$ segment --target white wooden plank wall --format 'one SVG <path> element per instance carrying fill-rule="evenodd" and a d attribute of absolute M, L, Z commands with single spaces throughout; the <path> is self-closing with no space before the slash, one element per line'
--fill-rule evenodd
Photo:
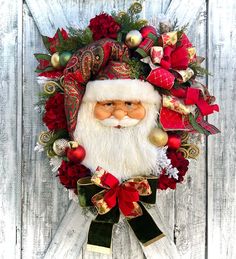
<path fill-rule="evenodd" d="M 37 112 L 33 109 L 40 89 L 36 82 L 36 76 L 33 71 L 37 64 L 32 53 L 44 51 L 40 33 L 52 36 L 57 28 L 71 25 L 85 27 L 91 18 L 102 11 L 125 10 L 134 1 L 130 0 L 65 0 L 25 0 L 1 0 L 0 5 L 0 88 L 0 158 L 1 182 L 0 199 L 0 258 L 47 259 L 61 258 L 66 259 L 77 258 L 81 259 L 134 258 L 167 258 L 162 244 L 144 252 L 127 227 L 123 226 L 116 229 L 114 242 L 113 257 L 87 253 L 82 247 L 86 236 L 82 234 L 82 229 L 88 228 L 90 217 L 84 218 L 79 207 L 68 200 L 67 194 L 51 172 L 45 156 L 33 151 L 38 133 L 44 129 Z M 235 93 L 236 25 L 236 4 L 234 0 L 219 1 L 187 0 L 145 0 L 142 16 L 150 21 L 154 26 L 157 22 L 157 14 L 161 12 L 167 13 L 172 19 L 178 18 L 180 25 L 189 24 L 189 35 L 200 55 L 209 57 L 205 64 L 214 76 L 206 79 L 212 92 L 216 97 L 221 107 L 221 113 L 214 115 L 211 119 L 222 131 L 221 135 L 201 139 L 202 151 L 198 161 L 193 161 L 185 183 L 178 186 L 177 191 L 158 192 L 157 201 L 157 209 L 151 212 L 156 219 L 165 225 L 167 234 L 174 240 L 183 259 L 236 259 L 236 216 L 235 209 L 236 180 L 235 176 L 236 154 L 235 149 L 236 141 L 235 130 L 236 118 Z M 126 235 L 119 235 L 122 228 Z M 155 255 L 155 248 L 161 253 Z"/>
<path fill-rule="evenodd" d="M 208 66 L 214 77 L 209 77 L 209 88 L 218 98 L 221 109 L 221 113 L 215 115 L 214 119 L 210 118 L 210 121 L 216 123 L 222 132 L 217 138 L 209 137 L 208 146 L 208 182 L 207 186 L 208 196 L 207 195 L 208 203 L 208 243 L 208 258 L 236 258 L 236 245 L 235 247 L 236 235 L 235 227 L 236 225 L 236 179 L 235 175 L 236 171 L 236 85 L 236 30 L 236 2 L 228 0 L 224 1 L 217 0 L 209 2 L 208 39 L 208 57 L 209 59 Z"/>
<path fill-rule="evenodd" d="M 22 142 L 22 57 L 22 10 L 20 1 L 15 0 L 11 1 L 0 1 L 0 15 L 1 19 L 0 26 L 0 110 L 0 187 L 0 258 L 19 258 L 21 246 L 21 172 L 22 154 L 21 150 Z"/>

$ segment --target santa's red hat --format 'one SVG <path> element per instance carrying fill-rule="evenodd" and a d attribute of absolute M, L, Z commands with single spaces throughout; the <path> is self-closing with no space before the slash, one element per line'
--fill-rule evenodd
<path fill-rule="evenodd" d="M 70 134 L 72 138 L 76 125 L 78 112 L 82 102 L 92 102 L 108 100 L 134 100 L 155 104 L 159 106 L 161 97 L 151 84 L 143 80 L 137 79 L 131 79 L 131 71 L 130 67 L 126 62 L 129 58 L 127 46 L 110 39 L 104 39 L 93 43 L 77 51 L 70 60 L 64 72 L 65 104 L 65 110 L 67 118 L 68 128 Z"/>

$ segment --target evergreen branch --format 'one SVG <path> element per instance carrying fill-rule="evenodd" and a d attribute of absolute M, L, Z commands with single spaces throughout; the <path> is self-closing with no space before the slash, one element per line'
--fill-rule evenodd
<path fill-rule="evenodd" d="M 213 75 L 209 73 L 208 70 L 202 67 L 201 66 L 198 62 L 193 62 L 195 63 L 190 64 L 190 68 L 194 71 L 194 75 L 197 76 L 201 77 L 206 76 L 211 76 Z"/>

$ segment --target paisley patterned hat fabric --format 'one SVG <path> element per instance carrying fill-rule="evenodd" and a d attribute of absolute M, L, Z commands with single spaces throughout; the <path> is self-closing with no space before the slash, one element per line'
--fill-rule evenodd
<path fill-rule="evenodd" d="M 147 82 L 142 81 L 138 79 L 131 80 L 131 71 L 129 65 L 125 62 L 129 56 L 128 49 L 126 45 L 110 39 L 102 39 L 91 44 L 77 51 L 72 57 L 68 63 L 64 73 L 65 103 L 65 110 L 67 119 L 68 129 L 71 137 L 73 138 L 73 132 L 74 132 L 77 120 L 77 116 L 83 97 L 85 97 L 84 101 L 98 101 L 112 99 L 117 99 L 142 100 L 150 103 L 160 103 L 160 96 L 153 86 Z M 115 80 L 111 84 L 110 80 Z"/>

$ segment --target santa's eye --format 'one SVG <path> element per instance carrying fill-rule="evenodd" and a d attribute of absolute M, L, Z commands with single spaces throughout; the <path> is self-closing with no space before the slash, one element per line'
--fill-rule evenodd
<path fill-rule="evenodd" d="M 130 108 L 131 107 L 133 106 L 133 103 L 131 102 L 125 102 L 125 105 Z"/>
<path fill-rule="evenodd" d="M 104 104 L 104 106 L 109 107 L 113 106 L 113 103 L 112 102 L 108 102 Z"/>

